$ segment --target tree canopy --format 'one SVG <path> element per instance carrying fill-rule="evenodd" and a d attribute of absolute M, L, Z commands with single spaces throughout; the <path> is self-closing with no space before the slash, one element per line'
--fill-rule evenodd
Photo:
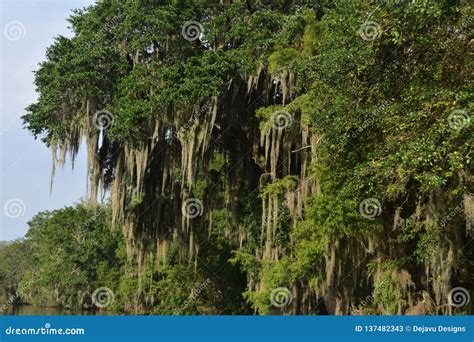
<path fill-rule="evenodd" d="M 136 298 L 133 303 L 120 309 L 159 313 L 174 311 L 203 283 L 201 295 L 185 308 L 197 313 L 352 314 L 359 313 L 400 314 L 416 310 L 425 313 L 454 313 L 448 301 L 452 287 L 474 288 L 472 242 L 474 222 L 472 159 L 472 7 L 466 0 L 412 1 L 293 0 L 271 1 L 140 0 L 130 1 L 107 0 L 74 12 L 69 20 L 74 34 L 73 38 L 57 37 L 35 75 L 39 100 L 28 107 L 24 125 L 54 150 L 53 165 L 65 163 L 68 152 L 73 160 L 84 136 L 87 142 L 90 197 L 95 201 L 101 188 L 111 193 L 109 226 L 123 230 L 124 258 L 119 257 L 120 291 Z M 99 270 L 82 270 L 64 292 L 73 291 L 86 281 L 95 287 Z M 91 232 L 90 239 L 117 248 L 115 237 L 106 235 L 100 227 L 96 238 Z M 75 251 L 65 251 L 63 267 L 73 267 Z M 284 304 L 275 303 L 275 292 L 283 289 Z M 125 271 L 127 263 L 137 264 L 136 272 Z M 116 279 L 119 275 L 110 272 L 104 279 Z M 60 243 L 60 232 L 50 243 Z M 39 259 L 45 266 L 56 261 Z M 81 217 L 71 219 L 80 225 Z M 369 294 L 371 301 L 362 305 Z"/>

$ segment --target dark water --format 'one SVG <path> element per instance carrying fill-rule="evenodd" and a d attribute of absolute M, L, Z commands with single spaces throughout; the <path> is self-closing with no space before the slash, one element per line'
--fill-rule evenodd
<path fill-rule="evenodd" d="M 17 306 L 11 306 L 3 310 L 3 312 L 0 312 L 0 315 L 40 315 L 44 316 L 57 315 L 106 315 L 108 314 L 104 311 L 81 310 L 77 309 L 69 309 L 50 307 L 40 307 L 28 305 L 21 305 Z"/>

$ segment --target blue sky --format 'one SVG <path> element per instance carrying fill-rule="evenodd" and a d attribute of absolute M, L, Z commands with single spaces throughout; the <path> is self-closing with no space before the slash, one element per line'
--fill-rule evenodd
<path fill-rule="evenodd" d="M 0 22 L 1 33 L 0 66 L 1 83 L 0 96 L 0 168 L 1 172 L 0 193 L 1 207 L 0 240 L 10 240 L 24 236 L 28 228 L 27 223 L 35 214 L 41 211 L 61 208 L 76 202 L 85 195 L 86 170 L 85 161 L 85 149 L 82 147 L 73 172 L 69 164 L 64 170 L 57 170 L 53 191 L 49 192 L 52 152 L 39 140 L 35 141 L 31 134 L 22 128 L 21 116 L 25 113 L 24 108 L 37 98 L 33 81 L 34 76 L 32 71 L 38 69 L 38 63 L 44 60 L 46 47 L 52 43 L 54 37 L 58 35 L 71 36 L 67 21 L 72 9 L 87 6 L 95 2 L 92 0 L 1 0 L 0 5 L 1 9 Z"/>

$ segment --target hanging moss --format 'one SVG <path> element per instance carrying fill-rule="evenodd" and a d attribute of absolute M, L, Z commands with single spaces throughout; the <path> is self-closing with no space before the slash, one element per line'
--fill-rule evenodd
<path fill-rule="evenodd" d="M 387 280 L 388 285 L 372 304 L 373 312 L 402 314 L 419 304 L 429 313 L 452 313 L 452 308 L 444 305 L 450 289 L 457 282 L 469 284 L 472 267 L 465 274 L 458 267 L 467 258 L 460 253 L 473 226 L 472 183 L 472 125 L 462 125 L 472 108 L 472 92 L 467 88 L 469 39 L 464 34 L 446 40 L 445 33 L 467 21 L 471 7 L 464 4 L 407 2 L 397 6 L 349 1 L 334 5 L 322 1 L 317 8 L 300 1 L 272 2 L 218 2 L 204 6 L 198 2 L 162 2 L 104 1 L 74 14 L 70 19 L 75 35 L 71 38 L 59 37 L 47 51 L 47 59 L 35 75 L 40 99 L 28 108 L 24 123 L 36 135 L 43 135 L 53 154 L 52 179 L 57 166 L 65 165 L 68 154 L 73 162 L 84 136 L 87 144 L 88 192 L 95 202 L 101 193 L 111 195 L 112 225 L 123 229 L 128 257 L 137 264 L 138 280 L 134 302 L 153 306 L 158 292 L 146 285 L 159 272 L 158 289 L 174 279 L 187 279 L 199 273 L 199 258 L 203 255 L 216 261 L 205 245 L 209 238 L 219 246 L 218 259 L 229 259 L 231 249 L 247 277 L 245 295 L 256 313 L 312 313 L 349 314 L 374 286 Z M 274 287 L 287 287 L 295 302 L 282 309 L 272 308 L 268 297 Z M 204 31 L 195 41 L 183 38 L 182 25 L 192 19 L 200 22 Z M 360 202 L 374 197 L 382 207 L 377 217 L 364 217 L 359 210 Z M 109 111 L 113 119 L 107 127 L 97 127 L 96 112 Z M 363 30 L 369 12 L 380 28 L 372 41 L 371 29 Z M 186 276 L 165 269 L 173 261 Z M 394 260 L 404 260 L 388 271 L 383 266 Z M 196 213 L 186 213 L 188 203 L 193 203 Z M 375 265 L 371 274 L 365 267 L 369 262 Z M 188 289 L 178 299 L 189 296 Z"/>

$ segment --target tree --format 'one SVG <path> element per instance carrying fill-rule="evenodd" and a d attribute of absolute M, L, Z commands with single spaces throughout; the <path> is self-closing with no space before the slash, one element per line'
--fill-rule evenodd
<path fill-rule="evenodd" d="M 428 297 L 436 304 L 433 313 L 453 313 L 448 301 L 450 290 L 456 283 L 472 288 L 472 255 L 464 250 L 468 242 L 465 232 L 472 224 L 472 127 L 469 123 L 472 99 L 469 55 L 472 6 L 460 0 L 393 2 L 363 1 L 235 1 L 142 1 L 104 1 L 74 14 L 70 19 L 75 34 L 73 38 L 59 37 L 47 53 L 47 59 L 35 75 L 40 99 L 29 107 L 24 118 L 27 128 L 61 154 L 76 154 L 84 134 L 87 141 L 92 200 L 97 199 L 98 188 L 111 189 L 113 225 L 122 226 L 130 262 L 138 263 L 139 275 L 128 280 L 123 292 L 146 310 L 148 302 L 168 311 L 169 302 L 155 300 L 162 286 L 180 278 L 188 292 L 193 272 L 201 283 L 210 273 L 226 272 L 225 280 L 216 284 L 217 292 L 242 293 L 242 274 L 232 265 L 240 265 L 246 276 L 245 298 L 258 313 L 351 313 L 379 284 L 389 284 L 363 310 L 380 313 L 402 313 Z M 286 287 L 287 305 L 274 305 L 272 293 Z M 237 312 L 246 311 L 239 294 L 232 299 Z M 232 277 L 238 280 L 235 286 L 228 285 Z M 210 307 L 219 307 L 217 298 Z"/>

